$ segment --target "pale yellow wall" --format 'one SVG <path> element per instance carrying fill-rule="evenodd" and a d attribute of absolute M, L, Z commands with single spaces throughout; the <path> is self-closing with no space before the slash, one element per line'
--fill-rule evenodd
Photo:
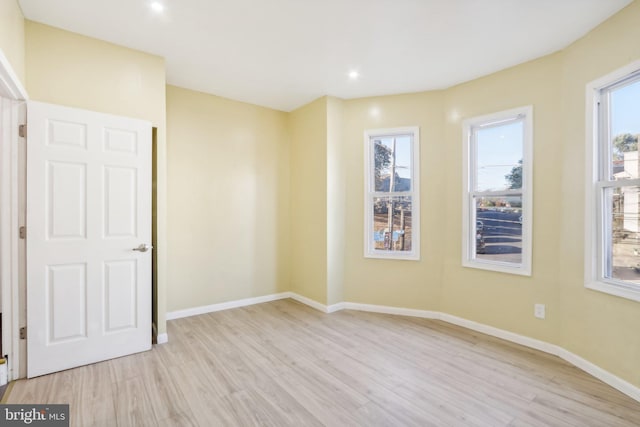
<path fill-rule="evenodd" d="M 168 267 L 167 310 L 172 311 L 245 298 L 261 296 L 288 290 L 289 243 L 289 145 L 286 113 L 167 85 L 168 175 Z"/>
<path fill-rule="evenodd" d="M 443 245 L 452 237 L 445 233 L 443 222 L 447 216 L 443 199 L 445 195 L 442 178 L 447 168 L 459 169 L 457 165 L 447 165 L 444 161 L 445 148 L 443 138 L 443 94 L 439 92 L 379 97 L 345 101 L 343 123 L 344 132 L 343 138 L 346 173 L 347 211 L 345 240 L 346 250 L 344 295 L 346 301 L 422 309 L 437 309 L 441 282 Z M 363 258 L 364 244 L 364 131 L 369 129 L 392 128 L 418 125 L 420 133 L 421 252 L 421 261 L 406 261 Z"/>
<path fill-rule="evenodd" d="M 25 81 L 25 21 L 17 0 L 0 0 L 0 49 L 8 60 L 17 76 L 24 85 Z"/>
<path fill-rule="evenodd" d="M 150 120 L 156 126 L 165 122 L 165 75 L 163 58 L 119 46 L 52 27 L 26 20 L 26 32 L 27 88 L 32 98 L 37 100 Z"/>
<path fill-rule="evenodd" d="M 441 167 L 441 179 L 446 189 L 441 211 L 447 213 L 442 218 L 447 236 L 444 248 L 444 266 L 441 307 L 444 312 L 553 343 L 558 343 L 561 307 L 558 302 L 558 271 L 560 218 L 559 207 L 563 197 L 560 181 L 562 177 L 560 155 L 563 142 L 561 134 L 560 79 L 561 55 L 555 54 L 447 90 L 444 107 L 446 124 L 443 144 L 445 150 Z M 462 240 L 462 120 L 527 105 L 533 106 L 533 157 L 534 161 L 533 182 L 533 252 L 531 277 L 485 271 L 461 266 Z M 534 303 L 544 303 L 547 308 L 547 318 L 543 321 L 533 317 Z"/>
<path fill-rule="evenodd" d="M 166 332 L 165 315 L 166 264 L 166 163 L 165 88 L 165 66 L 162 58 L 26 20 L 26 87 L 31 99 L 46 102 L 149 120 L 158 130 L 158 153 L 157 157 L 158 177 L 157 187 L 158 195 L 158 322 L 159 333 Z"/>
<path fill-rule="evenodd" d="M 634 61 L 640 60 L 640 2 L 636 1 L 567 49 L 563 55 L 562 92 L 562 115 L 563 127 L 560 168 L 562 172 L 561 190 L 563 195 L 557 214 L 561 222 L 558 238 L 560 265 L 558 283 L 560 294 L 560 316 L 562 324 L 561 336 L 562 346 L 640 387 L 640 303 L 612 296 L 584 288 L 584 217 L 585 199 L 584 186 L 586 139 L 585 110 L 586 84 Z"/>
<path fill-rule="evenodd" d="M 344 154 L 343 128 L 344 102 L 334 97 L 327 97 L 327 147 L 326 151 L 327 165 L 327 265 L 327 304 L 331 305 L 344 301 L 345 258 L 346 238 L 345 240 L 347 211 L 346 174 L 347 166 Z"/>
<path fill-rule="evenodd" d="M 422 93 L 344 101 L 344 140 L 347 163 L 347 225 L 344 294 L 347 301 L 426 309 L 433 309 L 559 345 L 640 387 L 638 364 L 640 357 L 640 303 L 584 289 L 585 87 L 588 82 L 640 58 L 640 2 L 635 2 L 564 51 L 451 88 L 441 93 Z M 527 277 L 461 267 L 462 192 L 462 119 L 531 104 L 534 109 L 534 191 L 533 274 Z M 367 129 L 420 125 L 422 156 L 422 258 L 421 262 L 369 260 L 362 257 L 363 171 L 362 132 Z M 547 304 L 547 319 L 541 321 L 533 316 L 534 303 Z"/>
<path fill-rule="evenodd" d="M 290 220 L 291 227 L 290 256 L 290 286 L 293 291 L 323 304 L 327 303 L 327 128 L 327 98 L 321 98 L 289 114 L 289 126 L 291 138 L 290 165 Z"/>

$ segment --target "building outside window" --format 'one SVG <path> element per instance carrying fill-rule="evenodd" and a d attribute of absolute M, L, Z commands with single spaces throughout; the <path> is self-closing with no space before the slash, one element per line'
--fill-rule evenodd
<path fill-rule="evenodd" d="M 589 112 L 587 120 L 589 145 L 587 173 L 589 190 L 587 196 L 587 224 L 586 285 L 590 288 L 640 301 L 640 165 L 638 151 L 638 141 L 640 133 L 640 62 L 617 71 L 590 84 L 587 88 Z"/>
<path fill-rule="evenodd" d="M 417 127 L 374 130 L 365 132 L 365 257 L 394 259 L 415 260 L 420 259 L 419 188 L 419 131 Z"/>

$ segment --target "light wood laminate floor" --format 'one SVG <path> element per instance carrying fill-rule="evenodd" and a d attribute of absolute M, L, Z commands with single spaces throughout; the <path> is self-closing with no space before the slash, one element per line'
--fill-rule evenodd
<path fill-rule="evenodd" d="M 170 343 L 153 347 L 152 351 L 15 383 L 7 403 L 70 403 L 72 426 L 243 426 L 247 425 L 298 426 L 640 426 L 640 404 L 580 370 L 555 357 L 441 322 L 431 320 L 349 311 L 326 315 L 289 299 L 167 322 Z"/>

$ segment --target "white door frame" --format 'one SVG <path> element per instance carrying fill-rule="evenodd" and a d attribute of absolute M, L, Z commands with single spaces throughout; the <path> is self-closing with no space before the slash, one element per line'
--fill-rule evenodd
<path fill-rule="evenodd" d="M 0 142 L 0 156 L 2 163 L 0 170 L 0 205 L 3 209 L 0 213 L 0 290 L 2 297 L 2 325 L 5 332 L 2 344 L 3 352 L 9 356 L 8 373 L 8 381 L 20 378 L 20 285 L 20 280 L 24 280 L 24 273 L 20 271 L 21 263 L 24 259 L 24 245 L 20 245 L 19 227 L 24 225 L 24 212 L 21 212 L 19 195 L 21 176 L 26 172 L 19 162 L 25 160 L 20 153 L 21 148 L 18 125 L 25 123 L 24 104 L 28 98 L 27 93 L 4 54 L 0 49 L 0 99 L 0 113 L 1 129 Z"/>

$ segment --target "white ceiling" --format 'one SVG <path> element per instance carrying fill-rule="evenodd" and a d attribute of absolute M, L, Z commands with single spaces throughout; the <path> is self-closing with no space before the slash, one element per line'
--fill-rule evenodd
<path fill-rule="evenodd" d="M 633 0 L 160 0 L 166 7 L 161 15 L 150 11 L 151 0 L 20 0 L 25 18 L 165 57 L 168 83 L 187 88 L 286 111 L 294 109 L 324 95 L 351 98 L 441 89 L 491 73 L 563 49 Z M 354 82 L 346 75 L 352 70 L 360 71 L 361 77 Z"/>

